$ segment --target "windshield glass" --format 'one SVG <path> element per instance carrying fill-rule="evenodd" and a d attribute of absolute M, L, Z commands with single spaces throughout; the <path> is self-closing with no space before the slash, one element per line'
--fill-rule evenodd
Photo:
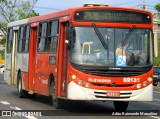
<path fill-rule="evenodd" d="M 75 27 L 75 35 L 74 42 L 73 46 L 71 50 L 71 62 L 77 64 L 81 65 L 96 66 L 144 66 L 152 64 L 152 37 L 151 30 L 147 29 L 134 29 L 131 33 L 127 33 L 130 32 L 130 29 L 112 28 L 104 28 L 98 27 L 98 29 L 100 33 L 103 37 L 106 43 L 107 47 L 107 49 L 106 49 L 97 35 L 95 29 L 92 27 Z M 127 34 L 130 35 L 125 38 Z M 125 44 L 124 42 L 125 39 Z"/>

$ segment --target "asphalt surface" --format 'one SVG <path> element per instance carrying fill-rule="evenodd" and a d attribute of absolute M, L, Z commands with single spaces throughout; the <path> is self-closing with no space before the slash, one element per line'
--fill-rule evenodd
<path fill-rule="evenodd" d="M 98 118 L 105 119 L 107 118 L 112 119 L 122 119 L 126 118 L 133 119 L 160 119 L 160 115 L 156 115 L 156 111 L 160 111 L 160 92 L 154 92 L 154 100 L 151 102 L 130 102 L 128 109 L 128 112 L 124 113 L 127 116 L 122 116 L 122 113 L 114 112 L 114 108 L 113 103 L 112 101 L 108 101 L 104 102 L 100 101 L 92 102 L 94 101 L 67 101 L 63 102 L 64 106 L 63 109 L 58 110 L 53 107 L 52 103 L 50 98 L 42 95 L 36 95 L 35 99 L 23 98 L 19 98 L 18 96 L 17 89 L 14 87 L 7 85 L 3 79 L 3 75 L 0 75 L 0 118 L 5 119 L 45 119 L 80 119 L 84 118 L 89 119 L 100 119 Z M 153 115 L 143 116 L 136 116 L 136 114 L 141 114 L 141 112 L 144 113 L 148 114 L 149 113 Z M 27 114 L 30 113 L 34 114 L 35 115 L 28 116 Z M 129 116 L 127 115 L 132 115 L 130 114 L 134 114 L 134 116 Z M 42 116 L 41 118 L 41 115 L 48 115 L 46 116 Z M 11 114 L 12 116 L 9 115 Z M 51 115 L 53 116 L 48 116 Z"/>

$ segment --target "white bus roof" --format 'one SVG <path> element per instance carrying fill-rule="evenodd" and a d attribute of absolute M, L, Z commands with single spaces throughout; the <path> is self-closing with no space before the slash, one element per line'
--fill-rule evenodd
<path fill-rule="evenodd" d="M 12 26 L 22 25 L 28 23 L 28 19 L 22 19 L 24 20 L 20 20 L 8 23 L 8 27 L 14 27 Z"/>

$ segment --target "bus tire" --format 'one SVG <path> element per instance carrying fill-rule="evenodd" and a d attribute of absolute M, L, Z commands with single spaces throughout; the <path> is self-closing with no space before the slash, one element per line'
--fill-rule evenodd
<path fill-rule="evenodd" d="M 50 76 L 50 87 L 49 91 L 52 101 L 53 108 L 54 106 L 56 109 L 60 109 L 61 107 L 61 100 L 58 98 L 57 98 L 55 86 L 55 81 L 53 80 L 53 76 Z"/>
<path fill-rule="evenodd" d="M 116 111 L 121 111 L 119 112 L 126 111 L 127 110 L 129 102 L 127 101 L 114 101 L 115 112 Z"/>
<path fill-rule="evenodd" d="M 18 96 L 21 98 L 25 97 L 24 91 L 22 89 L 22 80 L 21 73 L 19 73 L 17 78 L 18 84 L 17 89 L 18 87 Z"/>
<path fill-rule="evenodd" d="M 61 99 L 57 98 L 54 98 L 52 95 L 52 103 L 53 107 L 57 109 L 61 109 Z"/>

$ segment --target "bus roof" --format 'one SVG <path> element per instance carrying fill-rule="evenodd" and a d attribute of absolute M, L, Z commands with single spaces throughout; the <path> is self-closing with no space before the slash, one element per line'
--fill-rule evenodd
<path fill-rule="evenodd" d="M 29 23 L 40 21 L 46 20 L 49 19 L 54 19 L 59 17 L 66 16 L 72 13 L 73 9 L 69 8 L 71 9 L 68 9 L 56 12 L 42 15 L 30 18 L 28 20 Z"/>
<path fill-rule="evenodd" d="M 8 27 L 11 27 L 19 25 L 27 24 L 28 23 L 28 19 L 22 19 L 24 20 L 20 20 L 8 23 Z"/>

